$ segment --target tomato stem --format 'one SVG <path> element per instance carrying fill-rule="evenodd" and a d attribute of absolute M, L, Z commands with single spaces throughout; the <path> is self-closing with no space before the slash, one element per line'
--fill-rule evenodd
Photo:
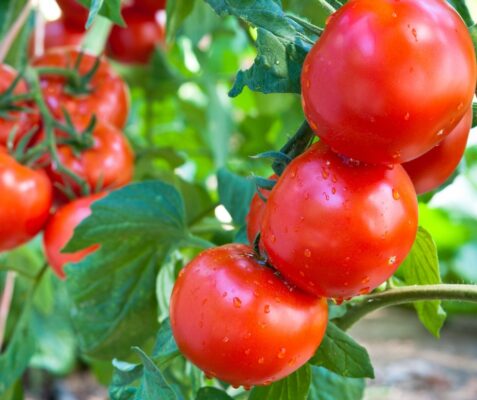
<path fill-rule="evenodd" d="M 365 316 L 370 313 L 381 308 L 392 306 L 405 304 L 418 301 L 433 300 L 448 300 L 472 302 L 477 303 L 477 285 L 455 284 L 440 284 L 436 285 L 419 285 L 396 288 L 362 297 L 360 303 L 349 305 L 347 314 L 335 320 L 336 324 L 344 330 L 348 329 Z"/>

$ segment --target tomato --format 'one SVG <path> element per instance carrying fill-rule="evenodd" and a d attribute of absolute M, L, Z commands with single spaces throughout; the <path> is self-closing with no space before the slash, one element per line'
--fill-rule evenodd
<path fill-rule="evenodd" d="M 16 129 L 14 142 L 18 142 L 22 137 L 38 124 L 39 120 L 38 114 L 31 105 L 24 102 L 19 102 L 17 105 L 31 108 L 31 112 L 21 111 L 16 111 L 5 109 L 5 116 L 0 116 L 0 145 L 6 146 L 10 135 L 13 130 Z M 18 74 L 16 70 L 5 64 L 0 64 L 0 95 L 6 92 L 14 81 Z M 20 95 L 25 94 L 29 91 L 25 80 L 20 80 L 15 88 L 13 95 Z"/>
<path fill-rule="evenodd" d="M 40 232 L 47 220 L 52 202 L 52 186 L 46 174 L 42 171 L 36 171 L 20 164 L 3 149 L 0 153 L 0 252 L 10 250 L 27 242 Z"/>
<path fill-rule="evenodd" d="M 98 122 L 93 132 L 93 146 L 76 154 L 71 147 L 61 145 L 58 149 L 58 155 L 61 163 L 86 181 L 92 191 L 118 188 L 131 182 L 134 170 L 134 154 L 125 136 L 116 128 L 109 124 Z M 59 173 L 57 166 L 53 163 L 50 170 L 50 176 L 53 182 L 64 186 L 69 185 L 78 194 L 80 191 L 78 186 L 71 179 Z"/>
<path fill-rule="evenodd" d="M 45 74 L 41 76 L 41 85 L 45 99 L 54 116 L 60 119 L 64 119 L 63 109 L 68 112 L 75 126 L 81 129 L 86 127 L 90 121 L 92 115 L 96 115 L 98 120 L 109 122 L 121 129 L 123 128 L 126 122 L 129 109 L 129 96 L 127 86 L 119 75 L 115 73 L 110 65 L 105 59 L 101 57 L 99 67 L 88 85 L 88 93 L 77 95 L 69 93 L 65 78 L 57 75 Z M 96 61 L 96 57 L 73 48 L 57 48 L 49 51 L 34 61 L 35 67 L 48 67 L 73 68 L 78 58 L 82 53 L 79 72 L 82 76 L 88 73 L 93 68 Z"/>
<path fill-rule="evenodd" d="M 249 212 L 246 218 L 247 226 L 247 237 L 250 244 L 254 244 L 255 240 L 257 236 L 260 231 L 264 213 L 265 212 L 266 202 L 256 193 L 253 197 L 250 205 Z M 270 191 L 265 189 L 260 189 L 260 193 L 264 199 L 268 199 Z M 272 180 L 277 180 L 277 175 L 273 175 L 268 178 Z"/>
<path fill-rule="evenodd" d="M 52 48 L 68 46 L 79 48 L 85 35 L 85 32 L 83 28 L 75 28 L 68 24 L 64 18 L 57 19 L 59 20 L 50 21 L 45 24 L 44 49 L 48 50 Z M 29 43 L 29 53 L 32 57 L 35 53 L 34 49 L 35 43 L 35 31 L 33 31 Z"/>
<path fill-rule="evenodd" d="M 61 252 L 73 236 L 74 230 L 79 224 L 91 214 L 91 204 L 107 195 L 104 193 L 99 193 L 94 195 L 76 200 L 66 205 L 56 212 L 48 222 L 44 232 L 43 241 L 46 256 L 49 264 L 57 275 L 63 279 L 65 278 L 64 267 L 67 263 L 74 263 L 79 262 L 91 253 L 98 249 L 98 245 L 92 246 L 82 250 L 72 253 L 63 253 Z"/>
<path fill-rule="evenodd" d="M 218 378 L 236 386 L 264 385 L 285 377 L 300 367 L 310 359 L 322 340 L 327 324 L 327 304 L 325 299 L 315 298 L 289 285 L 269 268 L 262 265 L 257 261 L 251 248 L 240 244 L 231 244 L 204 251 L 181 272 L 173 290 L 170 308 L 172 331 L 180 351 L 209 376 Z"/>
<path fill-rule="evenodd" d="M 166 0 L 135 0 L 133 3 L 133 7 L 137 10 L 153 13 L 159 10 L 164 10 L 166 7 Z"/>
<path fill-rule="evenodd" d="M 427 152 L 449 134 L 467 111 L 473 97 L 477 79 L 477 71 L 474 47 L 468 30 L 460 17 L 444 0 L 351 0 L 333 14 L 322 36 L 306 58 L 302 74 L 302 101 L 307 120 L 315 133 L 336 151 L 349 157 L 371 163 L 401 163 L 414 159 Z"/>
<path fill-rule="evenodd" d="M 87 21 L 88 16 L 89 12 L 88 9 L 75 0 L 57 0 L 58 3 L 62 11 L 63 17 L 67 25 L 77 28 L 84 28 Z"/>
<path fill-rule="evenodd" d="M 334 153 L 323 142 L 319 142 L 291 163 L 276 184 L 269 197 L 263 219 L 261 240 L 271 264 L 293 283 L 304 290 L 319 296 L 334 298 L 347 298 L 371 291 L 391 276 L 408 254 L 416 237 L 418 217 L 416 194 L 411 181 L 403 168 L 399 165 L 389 167 L 381 166 L 359 165 Z"/>
<path fill-rule="evenodd" d="M 468 138 L 472 124 L 472 107 L 450 134 L 437 146 L 420 157 L 407 163 L 403 164 L 403 166 L 410 177 L 418 194 L 422 194 L 434 190 L 443 184 L 452 174 L 456 169 L 464 154 Z"/>
<path fill-rule="evenodd" d="M 154 14 L 144 12 L 131 7 L 126 7 L 122 13 L 128 28 L 123 28 L 117 25 L 113 27 L 108 40 L 107 49 L 107 55 L 118 61 L 125 63 L 147 63 L 153 53 L 156 45 L 164 43 L 165 28 L 159 23 Z"/>

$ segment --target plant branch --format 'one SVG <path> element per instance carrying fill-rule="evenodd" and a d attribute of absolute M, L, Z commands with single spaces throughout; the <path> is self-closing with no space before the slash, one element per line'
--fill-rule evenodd
<path fill-rule="evenodd" d="M 17 18 L 4 38 L 0 46 L 0 63 L 4 63 L 3 62 L 16 38 L 19 33 L 24 25 L 33 7 L 33 0 L 28 0 Z"/>
<path fill-rule="evenodd" d="M 5 335 L 6 327 L 8 316 L 10 309 L 13 296 L 16 273 L 13 271 L 8 271 L 6 277 L 5 283 L 2 296 L 0 302 L 0 352 L 2 348 Z"/>
<path fill-rule="evenodd" d="M 453 284 L 440 284 L 436 285 L 419 285 L 396 288 L 362 297 L 362 301 L 354 305 L 350 305 L 347 313 L 343 316 L 334 321 L 342 330 L 347 330 L 363 317 L 372 312 L 381 308 L 409 303 L 417 301 L 434 300 L 450 300 L 472 302 L 477 303 L 477 285 Z"/>

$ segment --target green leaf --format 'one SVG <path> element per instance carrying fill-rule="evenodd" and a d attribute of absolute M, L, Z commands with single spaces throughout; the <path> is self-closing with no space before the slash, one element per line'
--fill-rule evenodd
<path fill-rule="evenodd" d="M 178 30 L 182 25 L 185 19 L 189 16 L 193 9 L 195 4 L 195 0 L 169 0 L 167 3 L 167 17 L 166 36 L 168 42 L 172 42 L 174 39 Z"/>
<path fill-rule="evenodd" d="M 307 364 L 286 378 L 267 386 L 261 387 L 255 387 L 250 394 L 249 400 L 306 400 L 309 392 L 311 381 L 311 370 L 310 365 Z"/>
<path fill-rule="evenodd" d="M 245 224 L 245 220 L 248 213 L 251 200 L 255 192 L 255 186 L 252 180 L 234 174 L 224 168 L 223 168 L 218 171 L 218 189 L 220 201 L 230 214 L 236 226 L 241 226 Z"/>
<path fill-rule="evenodd" d="M 410 253 L 399 269 L 407 285 L 418 285 L 437 284 L 442 283 L 440 273 L 437 249 L 435 244 L 430 234 L 424 228 L 419 228 L 416 240 Z M 437 300 L 418 302 L 414 304 L 420 320 L 427 329 L 435 336 L 439 338 L 440 331 L 446 318 L 446 314 L 441 305 L 441 301 Z"/>
<path fill-rule="evenodd" d="M 284 92 L 300 93 L 301 89 L 300 82 L 301 70 L 305 57 L 317 39 L 316 35 L 311 33 L 283 11 L 280 0 L 206 0 L 219 15 L 234 15 L 246 23 L 256 27 L 258 36 L 256 43 L 258 54 L 253 66 L 246 71 L 239 72 L 234 86 L 230 92 L 230 96 L 238 96 L 246 86 L 253 90 L 265 93 Z"/>
<path fill-rule="evenodd" d="M 4 352 L 0 356 L 0 398 L 5 395 L 22 375 L 26 369 L 31 358 L 35 352 L 36 344 L 34 332 L 31 328 L 32 302 L 28 301 L 25 306 L 19 319 L 17 322 L 13 336 Z"/>
<path fill-rule="evenodd" d="M 111 383 L 109 387 L 109 395 L 112 400 L 130 400 L 134 399 L 137 392 L 137 387 L 133 386 L 134 382 L 140 379 L 143 375 L 143 366 L 139 364 L 133 364 L 116 360 L 113 360 L 114 371 Z"/>
<path fill-rule="evenodd" d="M 144 366 L 142 382 L 135 396 L 135 400 L 155 400 L 159 399 L 164 400 L 176 400 L 177 398 L 176 394 L 169 384 L 166 381 L 162 373 L 149 357 L 139 348 L 135 347 L 134 350 L 139 355 Z"/>
<path fill-rule="evenodd" d="M 356 343 L 352 338 L 334 324 L 329 322 L 325 336 L 321 344 L 316 353 L 310 361 L 311 364 L 324 367 L 329 370 L 344 377 L 359 378 L 374 378 L 374 371 L 368 354 L 365 348 Z"/>
<path fill-rule="evenodd" d="M 121 14 L 121 0 L 78 0 L 78 2 L 82 4 L 90 10 L 87 22 L 86 23 L 86 28 L 89 28 L 95 19 L 98 14 L 103 16 L 109 19 L 116 24 L 122 26 L 126 26 Z"/>
<path fill-rule="evenodd" d="M 16 18 L 26 4 L 26 0 L 2 0 L 0 3 L 0 40 L 4 41 L 3 40 L 5 36 L 9 30 L 12 24 L 16 19 Z"/>
<path fill-rule="evenodd" d="M 173 336 L 169 318 L 161 323 L 161 326 L 158 332 L 156 343 L 153 352 L 153 358 L 158 360 L 161 364 L 166 363 L 173 358 L 179 354 L 179 350 Z"/>
<path fill-rule="evenodd" d="M 312 366 L 312 380 L 308 400 L 360 400 L 364 397 L 365 381 L 361 378 L 346 378 L 336 374 L 324 368 L 320 367 Z"/>
<path fill-rule="evenodd" d="M 473 111 L 473 116 L 472 127 L 476 127 L 477 125 L 477 103 L 475 103 L 472 105 Z M 474 42 L 476 47 L 476 52 L 477 50 L 477 25 L 476 25 L 474 30 L 473 37 L 475 38 Z"/>
<path fill-rule="evenodd" d="M 467 25 L 470 26 L 474 23 L 470 12 L 466 0 L 447 0 L 456 10 L 460 15 Z M 470 0 L 468 1 L 472 1 L 474 0 Z"/>
<path fill-rule="evenodd" d="M 201 388 L 197 394 L 196 400 L 234 400 L 227 393 L 223 391 L 216 388 L 208 387 L 203 387 L 205 388 Z"/>
<path fill-rule="evenodd" d="M 172 250 L 189 239 L 185 224 L 184 206 L 181 196 L 174 187 L 159 181 L 134 184 L 114 192 L 92 205 L 92 216 L 85 220 L 76 228 L 74 237 L 67 246 L 66 251 L 75 251 L 100 243 L 100 249 L 79 263 L 67 267 L 67 285 L 73 304 L 73 322 L 78 333 L 81 350 L 88 355 L 98 358 L 107 358 L 120 357 L 126 354 L 132 345 L 138 345 L 153 335 L 157 327 L 157 307 L 155 297 L 155 287 L 156 277 L 161 264 Z"/>

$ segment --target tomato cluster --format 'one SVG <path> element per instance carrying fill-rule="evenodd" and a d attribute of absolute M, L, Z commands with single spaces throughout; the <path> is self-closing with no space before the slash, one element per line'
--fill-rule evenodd
<path fill-rule="evenodd" d="M 339 301 L 370 292 L 390 278 L 409 253 L 416 236 L 418 223 L 417 194 L 437 188 L 452 174 L 463 154 L 472 120 L 471 103 L 476 86 L 477 70 L 473 45 L 465 24 L 454 10 L 443 0 L 350 0 L 328 20 L 325 30 L 307 57 L 302 71 L 302 94 L 303 108 L 310 127 L 320 140 L 289 164 L 270 192 L 261 188 L 252 201 L 248 217 L 247 239 L 256 246 L 228 245 L 204 251 L 181 272 L 173 291 L 170 308 L 173 333 L 181 351 L 207 374 L 235 385 L 264 385 L 286 376 L 307 362 L 321 342 L 327 322 L 327 297 Z"/>
<path fill-rule="evenodd" d="M 90 205 L 111 190 L 127 184 L 132 180 L 134 164 L 134 154 L 122 130 L 125 125 L 129 109 L 129 95 L 127 85 L 114 71 L 106 59 L 82 52 L 71 47 L 52 49 L 32 61 L 31 65 L 37 72 L 36 96 L 17 72 L 5 65 L 0 66 L 0 190 L 0 251 L 10 250 L 30 240 L 44 229 L 44 246 L 47 260 L 57 274 L 64 279 L 63 267 L 66 263 L 79 261 L 97 247 L 86 249 L 74 254 L 64 254 L 60 252 L 73 235 L 74 228 L 90 214 Z M 55 138 L 56 145 L 52 151 L 48 129 Z"/>
<path fill-rule="evenodd" d="M 164 22 L 159 12 L 165 9 L 165 0 L 136 0 L 127 4 L 122 10 L 122 15 L 127 27 L 113 26 L 107 44 L 106 52 L 109 57 L 120 62 L 130 64 L 143 64 L 148 62 L 156 46 L 164 44 L 165 34 Z M 57 0 L 63 14 L 58 20 L 47 22 L 45 28 L 45 38 L 44 43 L 45 49 L 70 45 L 79 48 L 85 35 L 85 27 L 88 16 L 88 10 L 75 0 Z M 34 36 L 30 41 L 30 53 L 34 55 Z"/>

